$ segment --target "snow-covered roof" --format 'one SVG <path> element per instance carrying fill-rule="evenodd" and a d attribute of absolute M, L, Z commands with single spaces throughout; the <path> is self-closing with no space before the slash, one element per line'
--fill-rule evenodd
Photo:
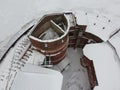
<path fill-rule="evenodd" d="M 114 47 L 116 51 L 118 56 L 119 56 L 119 60 L 120 58 L 120 30 L 119 32 L 115 34 L 115 35 L 111 37 L 109 41 L 113 47 Z"/>
<path fill-rule="evenodd" d="M 83 51 L 84 51 L 84 55 L 88 57 L 91 61 L 92 59 L 94 63 L 94 67 L 95 69 L 98 82 L 99 85 L 94 88 L 94 90 L 120 90 L 120 84 L 119 86 L 120 80 L 120 63 L 118 63 L 119 61 L 115 58 L 116 56 L 113 49 L 112 48 L 108 43 L 102 43 L 98 44 L 92 44 L 86 45 Z"/>
<path fill-rule="evenodd" d="M 113 24 L 112 21 L 104 16 L 90 13 L 87 14 L 88 23 L 86 31 L 87 32 L 91 33 L 99 37 L 104 41 L 107 41 L 112 34 L 113 34 L 116 29 L 117 28 L 119 28 Z"/>
<path fill-rule="evenodd" d="M 79 25 L 87 25 L 88 24 L 87 17 L 86 13 L 82 11 L 75 11 L 74 13 L 76 17 L 77 23 Z"/>
<path fill-rule="evenodd" d="M 27 68 L 22 71 L 18 72 L 17 76 L 16 76 L 13 84 L 11 90 L 49 90 L 47 89 L 52 90 L 61 90 L 62 83 L 62 79 L 63 77 L 61 73 L 57 71 L 52 70 L 44 68 L 43 68 L 36 66 L 29 65 L 28 68 L 29 66 L 28 70 Z"/>
<path fill-rule="evenodd" d="M 112 20 L 108 18 L 107 17 L 100 14 L 93 13 L 82 11 L 75 10 L 74 13 L 76 17 L 77 24 L 80 25 L 87 25 L 86 32 L 92 33 L 93 34 L 99 37 L 104 41 L 107 41 L 110 37 L 116 30 L 118 27 L 118 25 L 115 25 L 113 21 L 112 23 Z"/>

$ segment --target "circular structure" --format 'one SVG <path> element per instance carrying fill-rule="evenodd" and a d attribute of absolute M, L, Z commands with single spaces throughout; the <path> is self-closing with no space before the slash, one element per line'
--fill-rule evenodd
<path fill-rule="evenodd" d="M 69 23 L 67 18 L 65 14 L 53 14 L 49 15 L 45 15 L 36 26 L 33 31 L 29 37 L 32 44 L 36 49 L 46 56 L 46 58 L 51 60 L 52 64 L 56 64 L 60 62 L 65 56 L 66 55 L 66 51 L 68 43 L 68 37 L 69 27 Z"/>

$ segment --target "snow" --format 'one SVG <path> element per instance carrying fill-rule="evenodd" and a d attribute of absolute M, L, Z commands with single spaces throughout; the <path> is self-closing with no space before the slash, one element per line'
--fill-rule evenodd
<path fill-rule="evenodd" d="M 88 12 L 77 10 L 75 10 L 73 11 L 75 15 L 77 20 L 77 24 L 80 25 L 87 25 L 86 33 L 87 32 L 88 32 L 95 35 L 99 37 L 104 41 L 107 41 L 113 33 L 117 30 L 119 26 L 116 24 L 115 25 L 113 20 L 112 22 L 112 18 L 108 15 L 101 14 L 99 13 Z"/>
<path fill-rule="evenodd" d="M 117 61 L 119 60 L 116 60 L 114 51 L 113 50 L 111 46 L 107 43 L 101 43 L 99 44 L 94 44 L 86 45 L 83 51 L 85 56 L 87 56 L 91 61 L 92 59 L 94 63 L 94 67 L 95 69 L 98 82 L 98 86 L 96 86 L 94 90 L 120 90 L 120 84 L 119 86 L 120 80 L 120 65 Z"/>
<path fill-rule="evenodd" d="M 46 13 L 55 12 L 61 12 L 79 10 L 84 10 L 86 12 L 93 12 L 98 13 L 98 11 L 101 15 L 103 13 L 105 14 L 112 15 L 112 17 L 119 18 L 120 12 L 118 12 L 120 7 L 120 1 L 118 0 L 102 0 L 98 1 L 96 0 L 92 0 L 88 2 L 87 0 L 69 0 L 71 1 L 65 0 L 46 0 L 48 1 L 42 0 L 34 0 L 36 1 L 30 0 L 11 0 L 13 1 L 5 0 L 1 0 L 0 3 L 0 41 L 4 40 L 6 37 L 16 32 L 25 24 L 31 20 L 35 18 L 40 17 Z"/>
<path fill-rule="evenodd" d="M 59 35 L 52 28 L 50 28 L 41 35 L 41 34 L 39 38 L 43 40 L 52 40 L 53 39 L 59 38 Z M 41 37 L 42 37 L 42 38 Z"/>
<path fill-rule="evenodd" d="M 14 51 L 14 49 L 12 47 L 9 53 L 8 52 L 9 57 L 4 58 L 7 59 L 3 61 L 0 66 L 0 90 L 5 90 L 5 89 L 7 82 L 8 79 L 7 78 L 9 75 L 11 63 L 13 57 Z M 4 81 L 1 80 L 2 78 L 3 80 Z M 5 77 L 2 77 L 3 76 Z"/>
<path fill-rule="evenodd" d="M 120 60 L 120 30 L 119 32 L 115 34 L 115 35 L 111 37 L 109 41 L 111 44 L 115 49 L 119 57 Z"/>
<path fill-rule="evenodd" d="M 28 65 L 25 67 L 29 66 L 27 67 L 29 68 L 23 71 L 18 72 L 17 76 L 16 76 L 13 84 L 11 90 L 48 90 L 49 87 L 49 90 L 61 90 L 62 85 L 62 81 L 63 77 L 61 73 L 60 72 L 48 69 L 39 67 L 37 66 Z"/>
<path fill-rule="evenodd" d="M 47 13 L 60 12 L 70 11 L 77 12 L 76 15 L 78 20 L 78 24 L 88 24 L 87 31 L 98 36 L 104 40 L 104 42 L 108 40 L 112 33 L 118 29 L 120 21 L 120 14 L 119 10 L 120 6 L 120 0 L 93 0 L 89 1 L 85 0 L 39 0 L 11 0 L 13 1 L 7 0 L 0 0 L 0 41 L 4 41 L 7 37 L 9 39 L 11 35 L 12 35 L 20 30 L 23 25 L 35 18 L 41 17 L 45 14 Z M 120 76 L 118 65 L 119 66 L 114 57 L 112 49 L 106 43 L 103 43 L 99 44 L 87 45 L 84 50 L 85 55 L 89 57 L 90 59 L 94 60 L 94 63 L 97 76 L 99 85 L 98 87 L 95 87 L 95 90 L 120 90 L 118 83 L 119 85 L 120 81 L 119 75 Z M 120 45 L 118 37 L 114 36 L 116 37 L 113 37 L 109 40 L 110 42 L 116 50 L 118 55 L 120 55 L 119 48 Z M 28 76 L 32 76 L 32 75 L 27 73 L 27 75 Z M 22 75 L 21 76 L 26 73 L 22 73 L 18 75 Z M 112 20 L 109 23 L 108 20 Z M 87 13 L 85 17 L 84 14 Z M 98 19 L 97 15 L 99 15 Z M 96 23 L 95 27 L 94 23 Z M 95 52 L 99 52 L 98 54 Z M 102 28 L 105 27 L 105 29 Z M 38 73 L 37 76 L 39 76 Z M 2 46 L 3 47 L 4 43 Z"/>
<path fill-rule="evenodd" d="M 68 47 L 66 56 L 64 60 L 58 64 L 54 66 L 54 69 L 62 72 L 63 76 L 63 82 L 62 89 L 60 90 L 90 90 L 90 86 L 89 82 L 88 75 L 86 68 L 82 67 L 82 65 L 80 63 L 80 57 L 81 59 L 83 55 L 82 53 L 82 49 L 76 48 L 77 49 L 69 48 Z M 74 88 L 76 89 L 73 89 Z"/>
<path fill-rule="evenodd" d="M 107 41 L 113 33 L 118 27 L 118 26 L 113 24 L 113 23 L 110 19 L 105 17 L 105 16 L 93 14 L 92 13 L 88 13 L 87 16 L 88 20 L 88 24 L 86 32 L 89 32 L 99 37 L 104 41 Z"/>
<path fill-rule="evenodd" d="M 75 17 L 76 15 L 77 24 L 80 25 L 88 25 L 88 20 L 86 15 L 84 14 L 87 14 L 83 11 L 74 11 Z"/>
<path fill-rule="evenodd" d="M 22 57 L 23 53 L 28 56 L 29 57 L 27 54 L 29 53 L 27 53 L 25 54 L 25 50 L 27 49 L 29 45 L 29 41 L 27 37 L 25 36 L 21 38 L 20 39 L 15 45 L 12 49 L 11 47 L 10 50 L 7 54 L 8 56 L 7 55 L 1 63 L 0 66 L 0 90 L 6 90 L 4 89 L 9 90 L 7 89 L 11 87 L 11 84 L 14 80 L 16 74 L 19 69 L 25 65 L 27 60 L 23 58 L 25 58 L 25 56 L 22 58 L 24 59 L 18 60 Z M 29 54 L 30 56 L 30 53 Z"/>
<path fill-rule="evenodd" d="M 45 57 L 45 55 L 41 54 L 41 53 L 34 50 L 33 49 L 33 54 L 32 54 L 30 58 L 29 56 L 29 61 L 27 63 L 39 66 L 42 64 L 43 64 Z"/>

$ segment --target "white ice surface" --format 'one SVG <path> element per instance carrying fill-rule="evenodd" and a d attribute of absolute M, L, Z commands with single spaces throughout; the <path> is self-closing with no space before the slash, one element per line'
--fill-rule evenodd
<path fill-rule="evenodd" d="M 86 45 L 84 49 L 84 53 L 86 57 L 87 56 L 90 60 L 93 60 L 95 69 L 98 82 L 99 85 L 95 87 L 95 89 L 93 90 L 120 90 L 120 65 L 118 62 L 118 60 L 116 60 L 114 51 L 113 50 L 110 46 L 109 44 L 105 43 L 101 43 L 99 44 L 94 44 Z"/>

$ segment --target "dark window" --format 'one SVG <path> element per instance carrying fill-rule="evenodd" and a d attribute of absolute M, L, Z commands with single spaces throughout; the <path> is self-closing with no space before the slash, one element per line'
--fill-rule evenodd
<path fill-rule="evenodd" d="M 69 32 L 69 36 L 73 36 L 75 35 L 71 32 Z"/>

